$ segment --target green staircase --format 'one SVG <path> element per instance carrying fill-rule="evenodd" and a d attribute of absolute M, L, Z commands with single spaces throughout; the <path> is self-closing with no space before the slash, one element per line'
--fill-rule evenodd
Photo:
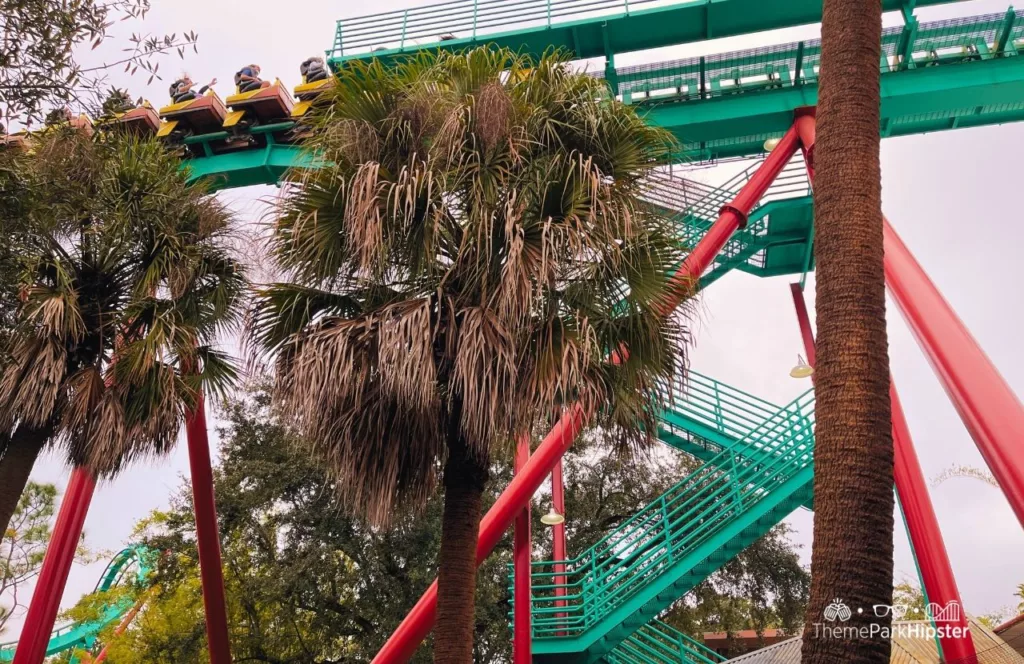
<path fill-rule="evenodd" d="M 629 637 L 617 648 L 603 658 L 610 664 L 719 664 L 727 659 L 697 641 L 659 620 L 654 620 L 642 627 Z"/>
<path fill-rule="evenodd" d="M 810 248 L 813 212 L 811 191 L 802 157 L 796 156 L 786 166 L 748 216 L 748 224 L 732 236 L 701 280 L 701 288 L 706 287 L 734 268 L 763 277 L 806 272 L 813 267 Z M 679 223 L 680 239 L 684 246 L 693 247 L 702 238 L 717 219 L 722 207 L 730 203 L 763 163 L 760 159 L 739 172 L 720 186 L 715 187 L 660 171 L 648 178 L 643 195 L 648 202 L 663 213 L 673 215 Z"/>
<path fill-rule="evenodd" d="M 729 446 L 582 554 L 564 563 L 564 571 L 555 572 L 550 561 L 533 563 L 533 618 L 534 654 L 537 661 L 594 662 L 608 655 L 680 597 L 810 499 L 813 474 L 813 395 L 809 392 L 774 412 Z M 679 430 L 677 422 L 667 428 Z"/>
<path fill-rule="evenodd" d="M 671 393 L 673 401 L 671 408 L 661 414 L 662 425 L 659 435 L 662 441 L 707 462 L 725 449 L 736 447 L 738 441 L 745 439 L 756 428 L 779 411 L 779 406 L 694 371 L 688 371 L 685 379 L 677 382 L 672 388 Z"/>

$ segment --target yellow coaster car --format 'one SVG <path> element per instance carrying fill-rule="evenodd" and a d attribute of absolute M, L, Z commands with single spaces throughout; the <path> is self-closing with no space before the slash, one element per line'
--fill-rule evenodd
<path fill-rule="evenodd" d="M 28 149 L 28 136 L 26 132 L 21 132 L 11 135 L 0 135 L 0 150 L 11 150 L 22 151 Z"/>
<path fill-rule="evenodd" d="M 22 150 L 31 152 L 34 147 L 35 138 L 63 128 L 70 127 L 84 133 L 88 138 L 94 134 L 94 123 L 85 113 L 75 117 L 68 112 L 67 118 L 47 125 L 37 130 L 31 131 L 23 130 L 11 135 L 0 134 L 0 149 Z"/>
<path fill-rule="evenodd" d="M 307 113 L 321 93 L 334 86 L 334 78 L 330 77 L 325 79 L 298 85 L 294 90 L 295 97 L 299 100 L 292 109 L 291 116 L 294 120 L 300 118 Z"/>
<path fill-rule="evenodd" d="M 228 129 L 248 125 L 269 124 L 286 120 L 290 117 L 293 107 L 293 102 L 291 97 L 279 81 L 275 81 L 271 86 L 229 96 L 226 101 L 231 110 L 223 122 L 223 128 Z"/>
<path fill-rule="evenodd" d="M 225 104 L 213 90 L 209 90 L 205 95 L 193 99 L 171 104 L 158 110 L 159 116 L 163 121 L 156 136 L 163 138 L 191 135 L 200 135 L 220 131 L 227 114 L 227 110 Z"/>
<path fill-rule="evenodd" d="M 112 119 L 103 124 L 118 127 L 141 136 L 151 136 L 157 133 L 161 127 L 160 117 L 147 101 L 143 105 L 122 113 L 116 113 Z"/>

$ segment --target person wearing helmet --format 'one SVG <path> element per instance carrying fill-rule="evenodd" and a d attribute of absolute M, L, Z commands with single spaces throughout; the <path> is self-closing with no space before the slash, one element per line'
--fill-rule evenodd
<path fill-rule="evenodd" d="M 300 70 L 304 83 L 310 83 L 327 79 L 328 73 L 323 57 L 313 56 L 301 63 Z"/>
<path fill-rule="evenodd" d="M 244 67 L 235 74 L 235 81 L 239 93 L 243 93 L 271 86 L 270 82 L 262 80 L 259 76 L 261 71 L 259 65 L 251 64 Z"/>
<path fill-rule="evenodd" d="M 193 90 L 194 84 L 188 73 L 184 73 L 181 78 L 172 83 L 169 90 L 173 103 L 178 103 L 195 99 L 200 96 L 217 83 L 217 79 L 213 78 L 209 84 L 203 86 L 197 91 Z"/>

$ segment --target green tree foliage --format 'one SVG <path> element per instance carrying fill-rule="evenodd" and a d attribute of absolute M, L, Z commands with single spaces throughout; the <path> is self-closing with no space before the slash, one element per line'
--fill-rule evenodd
<path fill-rule="evenodd" d="M 25 488 L 5 532 L 0 540 L 0 635 L 4 632 L 7 623 L 26 609 L 30 589 L 27 585 L 38 575 L 51 535 L 51 523 L 54 516 L 57 491 L 55 485 L 30 482 Z M 75 556 L 78 562 L 87 563 L 95 559 L 93 554 L 81 543 Z"/>
<path fill-rule="evenodd" d="M 925 597 L 921 589 L 917 584 L 907 580 L 894 585 L 893 594 L 893 605 L 906 607 L 906 611 L 901 619 L 911 621 L 928 620 Z"/>
<path fill-rule="evenodd" d="M 269 395 L 258 389 L 226 408 L 227 427 L 220 434 L 220 462 L 216 476 L 234 654 L 237 660 L 303 664 L 369 661 L 434 577 L 440 545 L 442 501 L 436 493 L 421 513 L 400 512 L 387 530 L 372 527 L 341 508 L 327 472 L 310 460 L 271 409 Z M 111 639 L 110 664 L 147 664 L 206 661 L 205 631 L 189 488 L 184 485 L 171 509 L 141 524 L 139 534 L 155 550 L 164 552 L 148 595 L 146 608 L 125 635 Z M 715 604 L 705 610 L 688 599 L 674 607 L 667 619 L 698 637 L 702 631 L 785 626 L 803 611 L 784 602 L 806 602 L 808 580 L 782 530 L 775 530 L 737 559 L 737 570 L 725 569 L 699 588 L 698 602 Z M 636 459 L 632 464 L 609 460 L 607 445 L 592 436 L 578 444 L 566 459 L 569 554 L 591 543 L 688 471 L 691 463 L 679 455 Z M 510 661 L 509 592 L 510 538 L 506 538 L 481 568 L 476 599 L 474 662 Z M 538 521 L 548 504 L 542 495 L 533 507 L 536 558 L 550 556 L 550 531 Z M 509 459 L 496 459 L 494 489 L 487 493 L 488 504 L 511 477 Z M 430 642 L 415 655 L 414 662 L 433 662 Z M 727 602 L 735 607 L 726 621 L 715 613 Z M 751 601 L 740 602 L 742 593 L 750 593 Z"/>
<path fill-rule="evenodd" d="M 172 52 L 183 56 L 185 47 L 195 48 L 196 34 L 161 35 L 133 34 L 117 60 L 83 68 L 76 57 L 76 49 L 88 46 L 96 48 L 110 37 L 110 27 L 127 19 L 144 19 L 150 7 L 150 0 L 76 0 L 72 2 L 56 2 L 52 0 L 0 0 L 0 25 L 6 37 L 0 45 L 0 103 L 5 121 L 17 120 L 30 125 L 41 120 L 48 107 L 61 107 L 84 94 L 98 91 L 104 75 L 110 68 L 124 66 L 125 71 L 134 73 L 140 69 L 152 77 L 158 77 L 159 63 L 155 56 Z"/>
<path fill-rule="evenodd" d="M 50 521 L 55 512 L 56 488 L 52 485 L 29 483 L 16 508 L 0 544 L 0 623 L 1 634 L 7 622 L 25 607 L 26 591 L 24 585 L 38 574 L 50 535 Z"/>

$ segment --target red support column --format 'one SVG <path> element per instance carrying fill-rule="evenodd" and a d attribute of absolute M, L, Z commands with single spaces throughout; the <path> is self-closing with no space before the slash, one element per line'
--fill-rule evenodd
<path fill-rule="evenodd" d="M 960 607 L 954 618 L 941 625 L 947 629 L 938 637 L 945 661 L 969 664 L 977 663 L 976 650 L 939 526 L 894 382 L 890 386 L 895 454 L 895 485 L 922 579 L 930 602 L 944 607 L 954 604 Z"/>
<path fill-rule="evenodd" d="M 884 230 L 886 283 L 905 320 L 928 358 L 966 427 L 1022 525 L 1024 520 L 1024 409 L 1020 401 L 886 220 Z"/>
<path fill-rule="evenodd" d="M 1024 407 L 983 351 L 892 228 L 888 220 L 884 220 L 885 277 L 888 290 L 933 367 L 956 409 L 1020 522 L 1024 525 L 1024 427 Z M 808 172 L 813 181 L 813 149 L 815 138 L 815 122 L 812 110 L 798 116 L 796 124 L 808 163 Z"/>
<path fill-rule="evenodd" d="M 666 312 L 671 311 L 683 300 L 735 231 L 746 223 L 747 215 L 799 148 L 799 139 L 794 125 L 730 204 L 723 207 L 717 220 L 685 260 L 672 280 L 678 291 L 673 299 L 666 303 Z M 565 411 L 561 419 L 536 449 L 530 459 L 497 500 L 481 521 L 477 552 L 477 564 L 489 555 L 522 507 L 533 495 L 571 445 L 584 423 L 584 412 L 577 404 Z M 435 580 L 374 658 L 374 664 L 393 664 L 408 661 L 433 626 L 436 616 L 437 584 Z"/>
<path fill-rule="evenodd" d="M 895 485 L 927 596 L 931 602 L 944 607 L 954 604 L 960 607 L 956 619 L 943 625 L 946 629 L 939 639 L 945 661 L 972 664 L 977 661 L 972 637 L 970 633 L 960 596 L 929 495 L 895 386 L 891 380 L 890 388 L 895 456 Z M 800 284 L 791 284 L 791 290 L 809 365 L 814 367 L 816 358 L 814 338 Z"/>
<path fill-rule="evenodd" d="M 186 423 L 186 427 L 197 534 L 197 539 L 209 651 L 211 664 L 230 664 L 231 660 L 227 620 L 226 603 L 211 461 L 205 414 L 204 398 L 200 396 L 196 410 Z"/>
<path fill-rule="evenodd" d="M 113 638 L 118 637 L 123 634 L 142 608 L 147 598 L 145 596 L 138 600 L 132 608 L 125 616 L 114 631 Z M 109 647 L 110 643 L 106 643 L 91 664 L 99 664 L 105 661 L 108 655 Z"/>
<path fill-rule="evenodd" d="M 530 501 L 521 509 L 515 520 L 513 548 L 514 578 L 513 664 L 530 664 L 532 660 L 531 649 L 532 630 L 531 625 L 532 596 L 531 591 L 531 571 L 532 553 Z M 530 439 L 528 435 L 523 435 L 518 442 L 515 460 L 515 474 L 519 473 L 530 458 Z"/>
<path fill-rule="evenodd" d="M 557 513 L 565 517 L 565 504 L 562 462 L 560 459 L 553 469 L 551 474 L 552 488 L 552 506 Z M 565 522 L 552 526 L 553 560 L 558 561 L 563 561 L 567 559 L 566 550 Z M 553 570 L 556 575 L 554 579 L 556 597 L 564 597 L 567 591 L 564 586 L 566 582 L 564 562 L 556 562 Z M 566 602 L 563 598 L 555 601 L 555 606 L 560 608 L 566 606 Z M 565 613 L 560 613 L 555 616 L 561 619 L 565 617 Z"/>
<path fill-rule="evenodd" d="M 46 651 L 82 532 L 95 487 L 95 478 L 84 468 L 74 468 L 56 521 L 50 544 L 47 549 L 14 657 L 13 664 L 41 664 L 46 656 Z"/>

